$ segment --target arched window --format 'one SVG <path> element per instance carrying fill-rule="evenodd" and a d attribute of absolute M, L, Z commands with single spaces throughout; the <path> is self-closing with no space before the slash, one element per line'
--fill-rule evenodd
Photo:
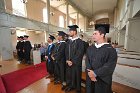
<path fill-rule="evenodd" d="M 26 12 L 25 5 L 22 1 L 23 0 L 12 0 L 12 1 L 13 14 L 20 16 L 21 16 L 25 17 L 26 15 L 26 13 L 25 10 Z"/>
<path fill-rule="evenodd" d="M 73 23 L 71 19 L 69 22 L 69 25 L 73 25 Z"/>
<path fill-rule="evenodd" d="M 43 8 L 43 22 L 48 23 L 48 17 L 47 12 L 47 8 Z"/>
<path fill-rule="evenodd" d="M 59 27 L 64 27 L 64 17 L 63 16 L 59 16 Z"/>

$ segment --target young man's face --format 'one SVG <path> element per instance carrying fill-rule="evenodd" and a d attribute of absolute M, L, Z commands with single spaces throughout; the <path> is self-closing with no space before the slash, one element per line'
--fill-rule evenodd
<path fill-rule="evenodd" d="M 60 40 L 58 41 L 62 40 L 62 36 L 59 36 L 58 34 L 57 39 L 58 40 Z"/>
<path fill-rule="evenodd" d="M 49 42 L 47 43 L 49 43 L 53 42 L 52 41 L 49 37 L 47 41 Z"/>
<path fill-rule="evenodd" d="M 22 38 L 19 40 L 23 41 L 25 39 Z"/>
<path fill-rule="evenodd" d="M 70 31 L 69 32 L 69 36 L 72 37 L 74 36 L 76 32 L 72 30 Z"/>
<path fill-rule="evenodd" d="M 18 42 L 20 39 L 21 38 L 17 38 Z"/>
<path fill-rule="evenodd" d="M 100 34 L 99 31 L 94 31 L 93 34 L 93 39 L 96 43 L 97 42 L 102 39 L 103 39 L 104 35 L 105 34 Z"/>
<path fill-rule="evenodd" d="M 29 38 L 25 37 L 24 36 L 24 40 L 27 40 Z"/>

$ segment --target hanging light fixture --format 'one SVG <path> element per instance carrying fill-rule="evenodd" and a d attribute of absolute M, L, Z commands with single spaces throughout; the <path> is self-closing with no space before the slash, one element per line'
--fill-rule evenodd
<path fill-rule="evenodd" d="M 90 23 L 88 24 L 92 26 L 95 24 L 93 20 L 91 19 Z M 92 1 L 91 5 L 92 3 L 92 18 L 93 16 L 93 0 Z"/>

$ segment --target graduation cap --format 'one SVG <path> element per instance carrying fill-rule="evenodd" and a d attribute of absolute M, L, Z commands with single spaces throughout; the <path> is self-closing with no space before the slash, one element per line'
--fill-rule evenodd
<path fill-rule="evenodd" d="M 17 36 L 17 38 L 20 38 L 20 36 Z"/>
<path fill-rule="evenodd" d="M 29 36 L 28 35 L 24 35 L 24 37 L 28 38 Z"/>
<path fill-rule="evenodd" d="M 69 27 L 69 31 L 74 30 L 72 31 L 77 31 L 77 28 L 80 28 L 76 25 L 70 25 L 72 26 L 67 26 Z"/>
<path fill-rule="evenodd" d="M 109 33 L 110 24 L 95 24 L 95 30 L 101 31 L 102 33 L 106 35 L 106 33 Z"/>
<path fill-rule="evenodd" d="M 50 35 L 49 37 L 52 41 L 56 38 L 54 36 L 49 34 Z"/>
<path fill-rule="evenodd" d="M 25 37 L 21 36 L 19 38 L 23 39 Z"/>
<path fill-rule="evenodd" d="M 58 35 L 61 36 L 65 36 L 66 34 L 66 33 L 62 31 L 58 31 Z"/>

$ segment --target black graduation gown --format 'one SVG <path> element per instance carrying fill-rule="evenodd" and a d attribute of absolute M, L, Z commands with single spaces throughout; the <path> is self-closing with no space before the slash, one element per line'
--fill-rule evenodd
<path fill-rule="evenodd" d="M 58 43 L 55 49 L 55 51 L 56 51 L 54 56 L 55 60 L 55 71 L 54 71 L 56 74 L 56 78 L 62 82 L 66 81 L 65 80 L 65 69 L 66 63 L 65 52 L 66 42 L 62 42 Z"/>
<path fill-rule="evenodd" d="M 69 60 L 73 62 L 73 65 L 71 66 L 66 65 L 66 82 L 69 87 L 76 88 L 77 90 L 81 90 L 81 80 L 82 64 L 82 60 L 84 52 L 84 45 L 82 40 L 78 38 L 79 39 L 73 40 L 75 41 L 68 40 L 67 42 L 65 54 L 66 54 L 66 60 Z"/>
<path fill-rule="evenodd" d="M 18 41 L 16 47 L 17 51 L 17 55 L 19 61 L 20 59 L 20 45 L 21 41 Z"/>
<path fill-rule="evenodd" d="M 89 43 L 85 41 L 83 41 L 84 45 L 84 53 L 85 55 L 88 47 L 89 47 Z"/>
<path fill-rule="evenodd" d="M 30 41 L 25 41 L 24 44 L 24 48 L 23 46 L 24 52 L 25 61 L 28 63 L 30 63 L 30 54 L 32 47 Z"/>
<path fill-rule="evenodd" d="M 55 45 L 53 44 L 50 45 L 49 44 L 46 52 L 46 56 L 48 56 L 48 59 L 46 63 L 47 70 L 49 73 L 50 74 L 54 74 L 54 63 L 52 58 L 53 52 L 54 54 Z"/>
<path fill-rule="evenodd" d="M 86 67 L 88 69 L 89 69 L 93 70 L 96 75 L 97 75 L 96 80 L 97 78 L 97 82 L 92 82 L 87 74 L 86 84 L 86 93 L 112 93 L 112 88 L 111 90 L 112 82 L 112 75 L 114 71 L 116 65 L 117 59 L 117 54 L 114 48 L 109 44 L 106 44 L 100 47 L 101 48 L 96 48 L 95 45 L 90 46 L 87 50 Z M 87 73 L 87 71 L 85 72 Z"/>
<path fill-rule="evenodd" d="M 24 58 L 24 51 L 23 53 L 24 45 L 24 41 L 21 41 L 19 46 L 20 52 L 19 50 L 20 54 L 20 60 L 22 61 Z"/>

